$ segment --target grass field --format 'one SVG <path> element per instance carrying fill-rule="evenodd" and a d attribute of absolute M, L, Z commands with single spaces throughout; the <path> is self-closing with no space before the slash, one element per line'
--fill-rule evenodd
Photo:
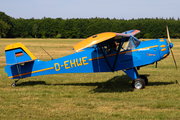
<path fill-rule="evenodd" d="M 48 60 L 52 59 L 39 47 L 41 46 L 52 56 L 55 58 L 61 57 L 75 52 L 72 49 L 74 44 L 82 40 L 74 39 L 65 39 L 67 40 L 59 39 L 0 39 L 0 112 L 0 119 L 40 119 L 98 119 L 151 119 L 180 119 L 180 85 L 176 83 L 177 80 L 180 84 L 180 69 L 176 70 L 171 55 L 158 63 L 158 68 L 155 68 L 155 65 L 151 65 L 143 67 L 139 70 L 139 74 L 148 76 L 149 82 L 145 89 L 139 90 L 133 89 L 131 86 L 132 81 L 126 74 L 121 71 L 110 73 L 68 74 L 61 74 L 28 78 L 23 79 L 18 82 L 16 87 L 11 87 L 11 85 L 14 81 L 8 78 L 4 71 L 5 61 L 5 55 L 4 50 L 7 45 L 17 42 L 21 42 L 38 58 L 42 60 Z M 180 67 L 180 40 L 174 39 L 172 41 L 174 45 L 174 52 L 177 63 Z"/>

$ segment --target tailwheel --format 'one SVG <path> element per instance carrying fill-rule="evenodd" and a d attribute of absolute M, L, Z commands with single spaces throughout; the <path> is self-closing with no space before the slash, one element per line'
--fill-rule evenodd
<path fill-rule="evenodd" d="M 12 83 L 11 86 L 14 87 L 16 86 L 16 83 Z"/>
<path fill-rule="evenodd" d="M 145 80 L 141 78 L 138 78 L 134 80 L 133 83 L 133 87 L 137 89 L 143 89 L 145 86 Z"/>
<path fill-rule="evenodd" d="M 16 80 L 15 79 L 15 83 L 12 83 L 11 86 L 14 87 L 16 86 L 16 84 L 19 80 L 20 79 Z"/>
<path fill-rule="evenodd" d="M 140 78 L 144 79 L 145 83 L 145 85 L 148 85 L 148 80 L 146 76 L 142 75 L 140 75 Z"/>

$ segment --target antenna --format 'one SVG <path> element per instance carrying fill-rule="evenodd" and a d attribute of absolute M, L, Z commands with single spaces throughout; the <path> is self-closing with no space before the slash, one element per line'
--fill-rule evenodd
<path fill-rule="evenodd" d="M 51 57 L 50 54 L 47 52 L 40 46 L 51 58 L 52 61 L 53 59 L 52 55 Z"/>

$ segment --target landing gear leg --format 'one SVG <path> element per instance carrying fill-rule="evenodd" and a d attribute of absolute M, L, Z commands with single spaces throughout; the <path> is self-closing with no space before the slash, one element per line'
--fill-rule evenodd
<path fill-rule="evenodd" d="M 145 80 L 141 78 L 140 77 L 136 69 L 137 68 L 134 68 L 130 69 L 123 71 L 133 80 L 132 85 L 133 88 L 139 89 L 143 89 L 145 86 Z"/>
<path fill-rule="evenodd" d="M 123 70 L 132 80 L 133 80 L 132 85 L 133 88 L 138 89 L 142 89 L 146 87 L 144 86 L 148 84 L 148 80 L 146 76 L 140 75 L 138 73 L 136 69 L 137 68 L 131 68 L 133 69 Z"/>
<path fill-rule="evenodd" d="M 20 79 L 16 80 L 15 79 L 15 83 L 12 83 L 11 86 L 14 87 L 16 86 L 16 84 Z"/>

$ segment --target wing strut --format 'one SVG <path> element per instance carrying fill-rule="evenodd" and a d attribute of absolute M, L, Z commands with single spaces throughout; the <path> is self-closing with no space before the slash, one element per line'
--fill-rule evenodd
<path fill-rule="evenodd" d="M 121 42 L 120 43 L 118 47 L 118 51 L 116 53 L 115 62 L 114 60 L 113 69 L 111 66 L 102 48 L 101 44 L 98 44 L 98 46 L 100 49 L 100 50 L 102 53 L 108 65 L 112 72 L 114 72 L 117 61 L 119 53 L 120 53 L 120 49 L 121 49 L 123 44 L 125 40 L 125 39 Z"/>
<path fill-rule="evenodd" d="M 15 87 L 17 82 L 18 82 L 22 77 L 20 73 L 21 72 L 21 68 L 20 63 L 18 64 L 16 57 L 16 55 L 15 57 L 16 65 L 19 76 L 18 80 L 14 80 L 16 81 L 10 85 L 13 87 Z M 15 53 L 13 49 L 14 55 L 16 54 Z"/>
<path fill-rule="evenodd" d="M 107 58 L 103 50 L 102 51 L 102 47 L 99 43 L 98 46 L 100 49 L 100 50 L 102 53 L 108 65 L 112 72 L 114 72 L 110 65 L 110 63 L 109 63 Z"/>
<path fill-rule="evenodd" d="M 120 52 L 120 48 L 121 49 L 123 44 L 125 40 L 125 38 L 122 42 L 122 43 L 119 44 L 118 51 L 117 51 L 114 63 L 113 68 L 113 73 L 117 62 L 118 56 Z"/>

